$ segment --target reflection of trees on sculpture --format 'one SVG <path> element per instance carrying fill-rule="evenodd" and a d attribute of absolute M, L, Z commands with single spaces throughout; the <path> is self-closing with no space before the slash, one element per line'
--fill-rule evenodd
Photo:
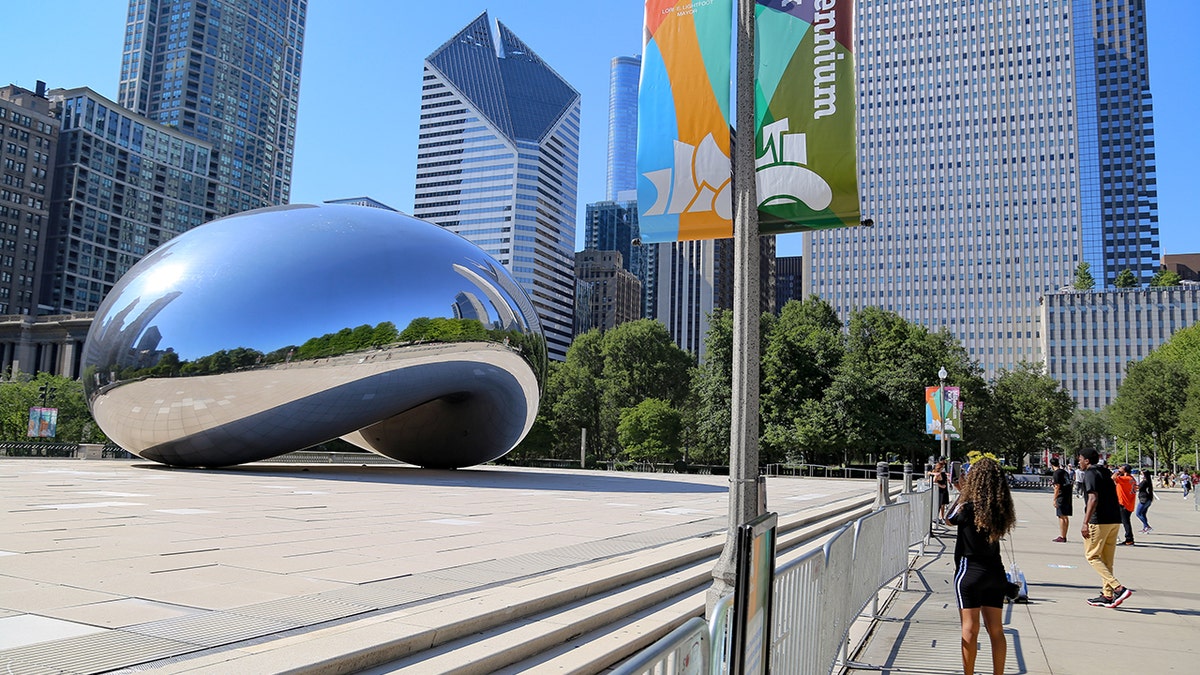
<path fill-rule="evenodd" d="M 293 358 L 301 360 L 334 356 L 383 346 L 397 342 L 398 332 L 393 322 L 383 322 L 373 327 L 365 324 L 353 329 L 344 328 L 337 332 L 310 339 L 298 347 Z M 286 347 L 284 353 L 283 361 L 286 357 Z M 273 354 L 279 354 L 278 350 Z"/>
<path fill-rule="evenodd" d="M 267 353 L 244 347 L 218 351 L 192 360 L 181 360 L 176 352 L 170 349 L 160 352 L 156 363 L 149 367 L 110 367 L 116 376 L 114 381 L 127 381 L 150 377 L 160 378 L 165 377 L 209 375 L 293 362 L 325 358 L 408 343 L 490 342 L 504 345 L 524 355 L 541 375 L 546 351 L 544 341 L 540 336 L 528 336 L 516 330 L 489 330 L 478 319 L 415 318 L 401 333 L 390 320 L 372 326 L 365 324 L 355 328 L 346 328 L 309 339 L 299 346 L 288 345 Z M 143 353 L 138 361 L 145 363 Z M 88 377 L 95 377 L 95 370 Z"/>

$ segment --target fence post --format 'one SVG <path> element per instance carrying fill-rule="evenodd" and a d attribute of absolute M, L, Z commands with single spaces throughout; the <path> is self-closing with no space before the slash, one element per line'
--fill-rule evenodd
<path fill-rule="evenodd" d="M 910 494 L 913 492 L 913 465 L 907 461 L 903 466 L 904 494 Z"/>
<path fill-rule="evenodd" d="M 878 488 L 877 497 L 873 505 L 873 509 L 880 509 L 892 503 L 890 498 L 888 485 L 889 477 L 889 466 L 887 462 L 878 462 L 876 466 L 876 475 Z"/>

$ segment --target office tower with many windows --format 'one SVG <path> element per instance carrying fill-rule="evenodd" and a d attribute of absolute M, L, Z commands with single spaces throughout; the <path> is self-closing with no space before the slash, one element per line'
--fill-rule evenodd
<path fill-rule="evenodd" d="M 575 214 L 577 194 L 580 106 L 579 94 L 501 22 L 494 37 L 486 11 L 425 59 L 413 215 L 440 225 L 472 241 L 506 267 L 530 297 L 542 323 L 550 357 L 563 360 L 573 336 Z"/>
<path fill-rule="evenodd" d="M 638 98 L 641 62 L 640 56 L 628 57 L 616 57 L 612 59 L 610 75 L 609 119 L 606 183 L 607 201 L 626 200 L 622 193 L 631 192 L 636 193 L 637 182 L 636 161 Z"/>
<path fill-rule="evenodd" d="M 118 103 L 162 125 L 174 127 L 189 136 L 212 144 L 217 170 L 216 208 L 218 217 L 254 208 L 289 203 L 307 0 L 129 0 Z"/>
<path fill-rule="evenodd" d="M 1023 361 L 1041 361 L 1039 298 L 1071 283 L 1076 265 L 1086 261 L 1102 287 L 1127 267 L 1144 282 L 1154 274 L 1159 253 L 1152 117 L 1147 70 L 1145 8 L 1141 0 L 1048 0 L 1034 3 L 906 2 L 861 3 L 856 19 L 857 37 L 860 185 L 864 217 L 873 218 L 877 226 L 804 235 L 805 290 L 828 300 L 845 320 L 856 307 L 881 306 L 934 330 L 948 328 L 990 375 Z"/>
<path fill-rule="evenodd" d="M 36 314 L 39 289 L 37 268 L 46 238 L 54 176 L 53 165 L 59 134 L 59 122 L 52 116 L 50 103 L 45 94 L 45 84 L 39 81 L 35 92 L 13 85 L 0 88 L 0 315 Z M 2 365 L 6 367 L 12 364 L 12 356 L 7 354 Z"/>
<path fill-rule="evenodd" d="M 1124 378 L 1127 366 L 1146 358 L 1152 351 L 1168 341 L 1179 330 L 1193 326 L 1200 322 L 1200 284 L 1189 283 L 1172 287 L 1122 288 L 1082 291 L 1072 289 L 1047 293 L 1041 300 L 1042 345 L 1047 375 L 1056 380 L 1081 408 L 1099 410 L 1112 403 Z"/>
<path fill-rule="evenodd" d="M 135 263 L 159 245 L 214 218 L 215 160 L 212 145 L 133 113 L 87 88 L 50 91 L 62 124 L 46 254 L 42 264 L 42 303 L 54 313 L 95 311 L 114 285 Z"/>

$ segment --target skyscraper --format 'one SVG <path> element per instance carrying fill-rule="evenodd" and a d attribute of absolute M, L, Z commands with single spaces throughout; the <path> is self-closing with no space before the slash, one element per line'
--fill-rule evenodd
<path fill-rule="evenodd" d="M 948 328 L 990 375 L 1023 361 L 1041 361 L 1039 297 L 1070 283 L 1077 264 L 1087 261 L 1102 286 L 1128 267 L 1145 282 L 1153 274 L 1159 253 L 1152 117 L 1147 70 L 1144 2 L 1133 0 L 1095 3 L 1083 0 L 1060 0 L 992 6 L 961 0 L 933 2 L 862 3 L 857 14 L 860 184 L 864 217 L 874 218 L 877 226 L 804 235 L 804 289 L 829 301 L 845 319 L 853 308 L 880 306 L 933 329 Z"/>
<path fill-rule="evenodd" d="M 87 88 L 50 91 L 62 126 L 45 256 L 42 262 L 42 304 L 56 313 L 94 311 L 120 278 L 145 255 L 167 241 L 214 218 L 212 201 L 217 183 L 211 178 L 215 164 L 211 145 L 133 113 Z"/>
<path fill-rule="evenodd" d="M 212 144 L 217 170 L 216 210 L 218 217 L 254 208 L 289 203 L 307 0 L 129 0 L 118 103 L 135 112 L 192 137 Z"/>
<path fill-rule="evenodd" d="M 0 88 L 0 315 L 36 314 L 39 283 L 36 270 L 46 240 L 53 179 L 54 158 L 59 135 L 59 122 L 51 115 L 50 104 L 45 95 L 45 84 L 39 81 L 35 92 L 12 85 Z M 12 361 L 7 357 L 4 361 L 6 368 Z"/>
<path fill-rule="evenodd" d="M 509 270 L 530 297 L 543 325 L 551 358 L 563 359 L 573 337 L 575 211 L 577 195 L 580 95 L 501 22 L 495 39 L 486 11 L 431 54 L 425 61 L 413 216 L 439 224 L 477 244 Z"/>
<path fill-rule="evenodd" d="M 637 131 L 637 113 L 641 60 L 640 56 L 628 57 L 616 57 L 612 59 L 610 77 L 608 147 L 607 158 L 606 189 L 608 201 L 624 200 L 621 193 L 629 191 L 636 192 L 637 184 L 636 159 Z"/>

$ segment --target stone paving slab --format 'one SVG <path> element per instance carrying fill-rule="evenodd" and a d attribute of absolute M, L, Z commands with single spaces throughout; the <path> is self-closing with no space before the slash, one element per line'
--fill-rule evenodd
<path fill-rule="evenodd" d="M 439 622 L 457 610 L 475 611 L 464 590 L 566 588 L 595 561 L 725 531 L 728 482 L 726 477 L 479 467 L 455 471 L 430 471 L 402 465 L 295 465 L 262 463 L 221 470 L 176 470 L 140 461 L 0 459 L 0 552 L 0 615 L 3 620 L 36 628 L 0 652 L 0 672 L 93 672 L 134 667 L 148 660 L 196 660 L 213 649 L 254 650 L 258 644 L 301 638 L 307 629 L 369 624 L 373 612 L 436 607 Z M 874 481 L 769 478 L 768 505 L 784 517 L 875 493 Z M 420 626 L 420 612 L 409 612 L 407 624 Z M 508 602 L 503 592 L 491 594 L 500 607 Z"/>
<path fill-rule="evenodd" d="M 1155 532 L 1143 536 L 1135 531 L 1135 546 L 1118 545 L 1113 569 L 1117 579 L 1136 592 L 1118 608 L 1096 608 L 1084 601 L 1099 594 L 1100 578 L 1085 560 L 1078 515 L 1071 518 L 1067 544 L 1052 542 L 1059 530 L 1049 492 L 1017 490 L 1014 494 L 1019 525 L 1001 545 L 1006 565 L 1017 564 L 1025 574 L 1029 590 L 1029 604 L 1007 604 L 1003 616 L 1008 647 L 1005 673 L 1065 675 L 1103 673 L 1196 673 L 1200 656 L 1200 586 L 1196 585 L 1200 559 L 1200 514 L 1191 500 L 1183 500 L 1181 490 L 1163 490 L 1147 514 Z M 940 527 L 937 539 L 918 562 L 908 591 L 898 591 L 847 672 L 856 674 L 877 673 L 904 675 L 962 673 L 958 612 L 952 587 L 954 532 Z M 975 672 L 991 673 L 990 645 L 982 629 Z M 1082 514 L 1082 500 L 1076 498 L 1075 514 Z"/>

